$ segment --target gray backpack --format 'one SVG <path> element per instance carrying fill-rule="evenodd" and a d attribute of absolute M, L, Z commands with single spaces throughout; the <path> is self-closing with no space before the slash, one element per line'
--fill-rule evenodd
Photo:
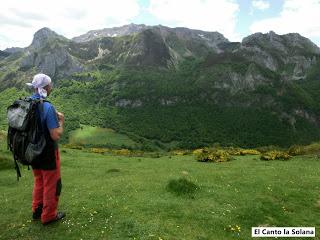
<path fill-rule="evenodd" d="M 43 100 L 28 98 L 17 100 L 11 105 L 7 108 L 7 116 L 9 125 L 7 139 L 8 149 L 12 152 L 17 173 L 17 178 L 21 177 L 21 173 L 19 167 L 18 162 L 24 165 L 31 166 L 38 161 L 37 157 L 41 154 L 43 150 L 46 145 L 46 141 L 43 132 L 40 118 L 39 111 L 43 111 Z M 39 104 L 41 106 L 38 108 Z"/>

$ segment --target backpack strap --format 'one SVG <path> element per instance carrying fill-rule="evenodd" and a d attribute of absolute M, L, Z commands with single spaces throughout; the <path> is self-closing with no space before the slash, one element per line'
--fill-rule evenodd
<path fill-rule="evenodd" d="M 17 173 L 17 181 L 19 181 L 19 179 L 21 176 L 21 174 L 19 166 L 17 162 L 16 156 L 14 156 L 15 169 Z"/>
<path fill-rule="evenodd" d="M 15 153 L 13 156 L 14 160 L 15 168 L 17 175 L 17 181 L 19 181 L 19 179 L 21 176 L 21 174 L 19 166 L 17 160 L 18 159 Z M 15 147 L 13 146 L 12 146 L 13 148 Z M 14 137 L 16 136 L 15 134 Z"/>
<path fill-rule="evenodd" d="M 12 129 L 9 125 L 7 135 L 7 150 L 10 150 L 12 153 L 11 139 Z"/>

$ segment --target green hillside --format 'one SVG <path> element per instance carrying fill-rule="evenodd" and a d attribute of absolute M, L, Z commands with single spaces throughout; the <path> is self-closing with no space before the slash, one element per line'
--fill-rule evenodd
<path fill-rule="evenodd" d="M 79 129 L 81 124 L 96 127 L 113 129 L 118 134 L 128 135 L 130 138 L 120 137 L 122 143 L 117 140 L 102 140 L 102 138 L 111 139 L 108 130 L 100 132 L 96 137 L 101 140 L 92 139 L 91 143 L 86 139 L 82 139 L 86 145 L 112 145 L 119 146 L 123 144 L 131 148 L 155 148 L 154 144 L 164 149 L 172 142 L 177 142 L 174 147 L 193 148 L 218 143 L 227 146 L 255 147 L 269 145 L 277 145 L 287 147 L 294 144 L 306 144 L 320 139 L 320 130 L 316 123 L 312 121 L 320 112 L 319 97 L 317 90 L 320 86 L 312 70 L 307 80 L 296 82 L 282 83 L 276 82 L 276 73 L 274 73 L 274 84 L 266 86 L 262 85 L 253 90 L 239 91 L 235 93 L 226 90 L 214 88 L 215 76 L 211 83 L 209 71 L 221 71 L 216 68 L 206 69 L 202 60 L 190 59 L 183 62 L 175 69 L 140 68 L 136 69 L 130 67 L 104 71 L 97 71 L 74 75 L 71 79 L 60 80 L 49 99 L 56 107 L 58 111 L 64 112 L 66 119 L 66 133 Z M 19 96 L 24 96 L 31 94 L 10 87 L 0 93 L 0 129 L 6 130 L 6 107 Z M 68 133 L 63 138 L 64 143 L 68 143 Z M 241 72 L 240 64 L 233 67 Z M 296 115 L 295 111 L 301 111 L 301 115 Z M 303 114 L 308 114 L 309 118 Z"/>

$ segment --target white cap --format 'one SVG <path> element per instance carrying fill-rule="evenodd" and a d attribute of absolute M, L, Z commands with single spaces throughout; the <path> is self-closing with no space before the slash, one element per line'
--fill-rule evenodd
<path fill-rule="evenodd" d="M 36 89 L 37 88 L 42 88 L 50 84 L 51 84 L 51 78 L 48 76 L 44 74 L 40 73 L 40 74 L 35 75 L 33 79 L 32 83 L 25 83 L 30 87 L 32 87 Z"/>

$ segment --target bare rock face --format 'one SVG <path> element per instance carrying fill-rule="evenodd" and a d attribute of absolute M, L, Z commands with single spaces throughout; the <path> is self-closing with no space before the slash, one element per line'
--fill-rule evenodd
<path fill-rule="evenodd" d="M 59 77 L 68 76 L 74 73 L 83 71 L 84 69 L 80 63 L 75 59 L 72 58 L 68 53 L 65 48 L 58 48 L 52 53 L 42 55 L 38 55 L 35 61 L 35 63 L 37 67 L 40 71 L 41 72 L 45 73 L 51 76 Z"/>
<path fill-rule="evenodd" d="M 84 70 L 84 66 L 76 59 L 74 58 L 68 53 L 67 48 L 69 40 L 57 34 L 53 31 L 47 28 L 42 28 L 34 34 L 34 38 L 31 45 L 25 50 L 24 56 L 20 62 L 20 70 L 26 71 L 33 67 L 36 67 L 37 71 L 47 74 L 53 78 L 57 78 L 71 75 L 73 73 L 80 72 Z"/>
<path fill-rule="evenodd" d="M 10 54 L 10 53 L 3 51 L 0 50 L 0 59 L 8 57 Z"/>
<path fill-rule="evenodd" d="M 149 27 L 143 24 L 139 25 L 133 24 L 128 24 L 130 25 L 125 25 L 121 27 L 107 28 L 106 28 L 99 30 L 92 30 L 85 34 L 73 38 L 72 40 L 76 42 L 85 42 L 105 37 L 117 37 L 134 34 L 134 33 L 138 33 L 149 28 Z"/>
<path fill-rule="evenodd" d="M 36 49 L 40 49 L 44 47 L 48 44 L 48 42 L 52 40 L 56 40 L 67 41 L 68 39 L 56 33 L 48 28 L 42 28 L 35 33 L 34 36 L 33 40 L 29 48 Z"/>
<path fill-rule="evenodd" d="M 315 64 L 320 55 L 320 48 L 309 40 L 296 33 L 292 33 L 284 35 L 278 35 L 271 31 L 267 34 L 257 33 L 251 35 L 243 39 L 239 50 L 248 60 L 258 63 L 261 67 L 265 67 L 274 72 L 281 71 L 284 78 L 294 80 L 304 79 L 306 77 L 306 73 L 309 68 Z M 292 71 L 287 71 L 289 67 Z"/>
<path fill-rule="evenodd" d="M 169 60 L 170 62 L 170 55 L 169 50 L 159 35 L 151 30 L 144 30 L 139 36 L 136 41 L 133 42 L 129 49 L 130 49 L 125 59 L 124 58 L 125 63 L 132 65 L 139 65 L 158 66 L 162 66 L 166 67 Z"/>

